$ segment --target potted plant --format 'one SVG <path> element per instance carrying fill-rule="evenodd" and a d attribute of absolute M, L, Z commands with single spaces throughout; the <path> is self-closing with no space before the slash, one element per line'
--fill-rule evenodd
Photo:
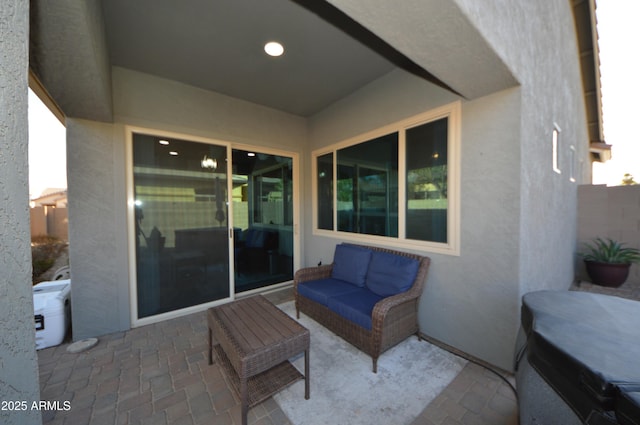
<path fill-rule="evenodd" d="M 591 243 L 585 244 L 585 250 L 580 253 L 584 260 L 587 272 L 591 279 L 592 283 L 609 287 L 617 287 L 623 284 L 626 280 L 629 274 L 630 265 L 640 262 L 640 250 L 633 248 L 623 246 L 624 244 L 615 241 L 609 238 L 605 240 L 601 238 L 596 238 Z"/>

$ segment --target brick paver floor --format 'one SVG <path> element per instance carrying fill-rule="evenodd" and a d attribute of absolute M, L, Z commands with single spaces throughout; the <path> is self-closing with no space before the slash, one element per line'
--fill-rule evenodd
<path fill-rule="evenodd" d="M 204 312 L 101 337 L 97 346 L 80 354 L 66 353 L 67 344 L 39 351 L 41 400 L 69 402 L 71 410 L 43 411 L 43 424 L 60 424 L 151 424 L 155 425 L 170 424 L 238 424 L 240 417 L 239 400 L 227 385 L 217 365 L 209 366 L 206 358 L 207 348 L 206 316 Z M 452 383 L 435 399 L 415 421 L 413 425 L 466 424 L 517 425 L 517 404 L 512 389 L 496 375 L 470 362 Z M 270 399 L 250 410 L 249 424 L 286 425 L 291 424 L 276 402 Z M 269 296 L 275 304 L 291 299 L 291 293 L 283 293 Z"/>
<path fill-rule="evenodd" d="M 43 423 L 75 425 L 132 424 L 174 425 L 191 424 L 239 424 L 240 404 L 232 390 L 227 385 L 217 365 L 209 366 L 206 358 L 207 348 L 207 332 L 205 311 L 188 316 L 101 337 L 98 345 L 90 350 L 76 354 L 66 353 L 67 343 L 39 351 L 41 399 L 52 402 L 59 400 L 61 411 L 43 411 Z M 470 361 L 457 377 L 430 403 L 412 425 L 517 425 L 517 400 L 513 390 L 514 376 L 502 375 L 511 385 L 494 373 Z M 264 425 L 291 425 L 286 416 L 275 401 L 269 399 L 249 411 L 249 424 Z M 570 290 L 595 292 L 640 300 L 640 284 L 626 284 L 618 288 L 606 288 L 579 281 Z M 267 295 L 276 304 L 293 299 L 290 290 Z M 64 402 L 69 402 L 71 409 L 66 411 Z"/>
<path fill-rule="evenodd" d="M 228 387 L 217 365 L 209 366 L 206 358 L 207 348 L 207 329 L 205 311 L 187 316 L 101 337 L 98 345 L 91 349 L 77 354 L 66 353 L 67 343 L 39 351 L 41 400 L 69 402 L 71 410 L 43 411 L 43 423 L 48 425 L 61 424 L 73 425 L 134 424 L 172 425 L 193 424 L 238 424 L 240 420 L 240 404 L 232 389 Z M 458 376 L 425 410 L 413 425 L 443 425 L 460 424 L 517 425 L 517 402 L 511 388 L 502 380 L 482 367 L 469 363 Z M 249 424 L 288 425 L 289 421 L 276 402 L 270 399 L 249 411 Z M 290 292 L 270 297 L 275 304 L 291 298 Z"/>

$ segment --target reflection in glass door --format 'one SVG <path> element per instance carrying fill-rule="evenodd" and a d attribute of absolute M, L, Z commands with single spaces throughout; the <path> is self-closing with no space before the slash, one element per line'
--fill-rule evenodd
<path fill-rule="evenodd" d="M 293 279 L 294 238 L 293 231 L 293 199 L 292 176 L 293 159 L 289 157 L 234 149 L 232 154 L 233 172 L 233 188 L 232 192 L 233 204 L 235 292 L 243 292 Z"/>
<path fill-rule="evenodd" d="M 133 134 L 133 178 L 135 201 L 135 234 L 138 319 L 230 297 L 229 246 L 229 227 L 227 201 L 227 148 L 222 146 L 143 134 Z"/>

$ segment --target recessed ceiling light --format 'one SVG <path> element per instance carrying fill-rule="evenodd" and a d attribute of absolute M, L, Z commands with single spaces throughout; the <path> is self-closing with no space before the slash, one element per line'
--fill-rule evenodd
<path fill-rule="evenodd" d="M 281 56 L 284 52 L 284 48 L 282 44 L 274 41 L 273 41 L 266 43 L 264 47 L 265 52 L 269 55 L 275 57 Z"/>
<path fill-rule="evenodd" d="M 169 141 L 162 139 L 160 141 L 159 139 L 159 144 L 164 145 L 169 145 Z"/>
<path fill-rule="evenodd" d="M 248 151 L 247 156 L 251 157 L 255 157 L 256 154 L 252 152 L 249 152 Z"/>
<path fill-rule="evenodd" d="M 176 151 L 171 151 L 170 150 L 169 155 L 173 156 L 177 156 L 179 153 Z"/>

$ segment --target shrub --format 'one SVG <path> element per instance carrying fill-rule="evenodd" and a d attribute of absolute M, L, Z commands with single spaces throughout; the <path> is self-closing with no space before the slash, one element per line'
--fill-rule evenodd
<path fill-rule="evenodd" d="M 66 242 L 52 236 L 36 236 L 31 239 L 32 263 L 32 283 L 34 284 L 38 283 L 40 276 L 52 267 L 58 257 L 66 246 Z"/>

